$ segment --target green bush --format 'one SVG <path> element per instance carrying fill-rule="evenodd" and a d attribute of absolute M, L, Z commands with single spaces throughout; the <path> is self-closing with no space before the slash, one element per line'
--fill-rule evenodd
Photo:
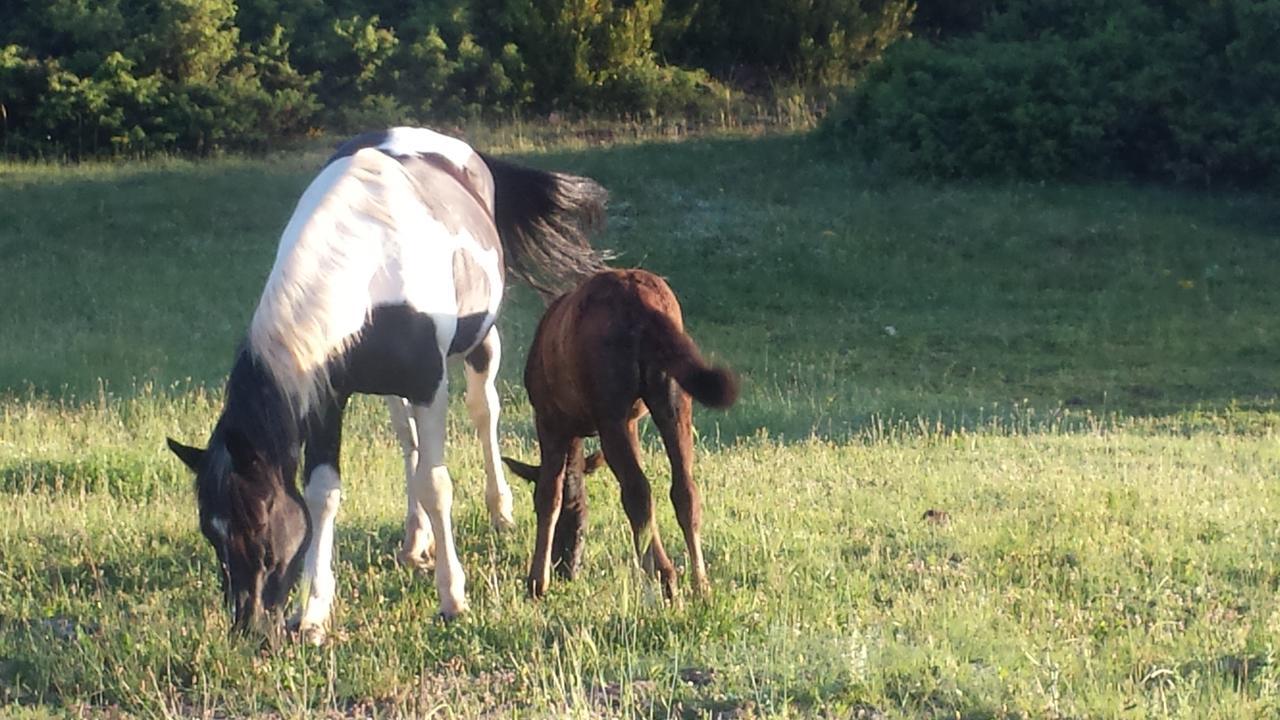
<path fill-rule="evenodd" d="M 926 176 L 1007 176 L 1037 178 L 1120 176 L 1176 180 L 1201 184 L 1224 183 L 1251 185 L 1274 180 L 1280 173 L 1280 55 L 1273 46 L 1280 33 L 1280 0 L 1224 0 L 1215 3 L 1087 0 L 1020 0 L 995 13 L 980 33 L 933 42 L 916 38 L 893 47 L 826 120 L 827 133 L 866 155 Z"/>
<path fill-rule="evenodd" d="M 680 62 L 727 76 L 739 69 L 770 79 L 782 79 L 810 86 L 832 86 L 850 82 L 854 72 L 877 58 L 889 44 L 901 37 L 910 21 L 914 3 L 904 0 L 759 0 L 750 3 L 733 0 L 670 0 L 671 11 L 661 28 L 663 52 Z"/>
<path fill-rule="evenodd" d="M 234 22 L 236 8 L 232 0 L 156 0 L 152 2 L 54 0 L 48 3 L 0 3 L 0 11 L 10 22 L 0 52 L 0 100 L 5 114 L 4 143 L 9 152 L 75 157 L 107 153 L 143 153 L 156 150 L 201 152 L 233 142 L 240 146 L 260 145 L 270 138 L 304 131 L 316 105 L 307 80 L 289 64 L 287 43 L 278 31 L 256 44 L 243 43 Z"/>
<path fill-rule="evenodd" d="M 840 84 L 903 32 L 910 17 L 910 0 L 768 0 L 736 7 L 713 0 L 615 0 L 205 0 L 0 0 L 0 112 L 5 152 L 62 157 L 263 147 L 276 139 L 319 129 L 341 133 L 394 123 L 451 121 L 465 117 L 556 112 L 581 115 L 710 117 L 721 110 L 728 91 L 716 77 L 733 77 L 736 64 L 751 65 L 780 87 Z"/>

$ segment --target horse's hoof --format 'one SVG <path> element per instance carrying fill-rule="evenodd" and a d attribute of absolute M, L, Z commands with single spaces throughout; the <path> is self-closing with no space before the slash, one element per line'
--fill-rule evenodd
<path fill-rule="evenodd" d="M 403 567 L 409 568 L 425 574 L 431 573 L 435 568 L 435 560 L 433 550 L 423 551 L 417 554 L 407 553 L 402 550 L 396 556 L 397 562 Z"/>
<path fill-rule="evenodd" d="M 509 491 L 506 495 L 486 496 L 486 505 L 489 512 L 492 527 L 500 533 L 514 529 L 516 525 L 513 516 L 513 502 Z"/>
<path fill-rule="evenodd" d="M 451 610 L 443 608 L 437 612 L 435 616 L 437 620 L 445 624 L 450 624 L 460 619 L 467 614 L 469 608 L 465 605 L 460 606 Z"/>
<path fill-rule="evenodd" d="M 323 625 L 309 625 L 298 628 L 297 635 L 299 642 L 316 647 L 320 647 L 324 645 L 328 638 L 328 633 Z"/>

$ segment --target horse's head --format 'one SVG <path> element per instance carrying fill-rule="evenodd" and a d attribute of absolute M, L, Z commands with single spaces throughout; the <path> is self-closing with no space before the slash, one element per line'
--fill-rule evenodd
<path fill-rule="evenodd" d="M 296 583 L 311 530 L 308 513 L 293 484 L 291 470 L 269 460 L 238 430 L 215 431 L 208 449 L 191 448 L 168 438 L 169 448 L 195 473 L 201 532 L 214 547 L 220 566 L 224 596 L 233 613 L 233 631 L 274 630 L 279 624 L 290 589 Z"/>

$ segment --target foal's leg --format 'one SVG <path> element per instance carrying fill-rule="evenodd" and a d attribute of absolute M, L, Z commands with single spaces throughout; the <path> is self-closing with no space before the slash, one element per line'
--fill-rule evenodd
<path fill-rule="evenodd" d="M 497 425 L 500 406 L 495 381 L 501 354 L 501 345 L 496 327 L 490 329 L 480 346 L 466 356 L 464 365 L 467 384 L 466 404 L 482 445 L 486 477 L 486 487 L 485 498 L 492 525 L 499 530 L 514 528 L 512 512 L 512 495 L 503 473 L 498 442 Z"/>
<path fill-rule="evenodd" d="M 419 456 L 416 422 L 411 414 L 411 407 L 407 399 L 395 396 L 386 396 L 391 422 L 400 443 L 404 461 L 407 505 L 404 543 L 397 559 L 404 565 L 427 571 L 434 567 L 434 538 L 430 521 L 425 509 L 411 491 Z"/>
<path fill-rule="evenodd" d="M 466 610 L 465 589 L 465 576 L 456 552 L 451 521 L 452 495 L 452 482 L 448 471 L 444 464 L 444 448 L 448 402 L 447 375 L 444 375 L 430 405 L 413 405 L 413 412 L 418 432 L 419 459 L 410 486 L 410 495 L 424 508 L 434 532 L 436 545 L 435 579 L 440 598 L 440 615 L 446 619 L 451 619 Z"/>
<path fill-rule="evenodd" d="M 693 586 L 699 592 L 707 592 L 709 588 L 700 542 L 701 510 L 701 498 L 692 471 L 693 451 L 691 413 L 691 398 L 670 379 L 664 376 L 652 380 L 648 383 L 644 398 L 654 422 L 661 434 L 672 469 L 672 483 L 670 494 L 689 554 L 689 565 Z"/>
<path fill-rule="evenodd" d="M 622 501 L 631 526 L 635 551 L 644 570 L 651 576 L 657 575 L 661 581 L 665 595 L 669 598 L 674 597 L 676 582 L 675 569 L 663 548 L 654 516 L 654 509 L 650 485 L 639 463 L 639 445 L 636 433 L 636 420 L 600 423 L 599 436 L 605 459 L 620 483 Z"/>
<path fill-rule="evenodd" d="M 332 566 L 335 521 L 341 498 L 339 463 L 342 418 L 345 401 L 333 401 L 315 414 L 307 432 L 304 466 L 305 487 L 303 495 L 312 524 L 311 540 L 305 554 L 303 587 L 308 588 L 298 620 L 298 628 L 304 640 L 319 645 L 325 640 L 336 584 Z"/>
<path fill-rule="evenodd" d="M 573 438 L 568 447 L 559 517 L 556 523 L 552 544 L 551 561 L 558 575 L 570 581 L 575 578 L 580 565 L 587 514 L 587 499 L 585 485 L 585 465 L 581 438 Z"/>
<path fill-rule="evenodd" d="M 553 533 L 560 513 L 565 470 L 571 439 L 550 429 L 539 419 L 537 424 L 541 460 L 539 475 L 534 493 L 534 502 L 537 528 L 534 551 L 527 580 L 527 590 L 530 597 L 539 598 L 544 595 L 550 583 L 551 555 Z"/>

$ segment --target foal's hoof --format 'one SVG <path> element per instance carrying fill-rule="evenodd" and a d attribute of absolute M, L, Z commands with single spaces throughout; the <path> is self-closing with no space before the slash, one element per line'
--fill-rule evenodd
<path fill-rule="evenodd" d="M 532 600 L 540 600 L 545 596 L 546 590 L 546 585 L 540 577 L 529 577 L 526 581 L 526 586 L 527 596 Z"/>
<path fill-rule="evenodd" d="M 705 578 L 693 580 L 692 590 L 695 597 L 704 600 L 712 598 L 712 588 L 710 582 Z"/>

